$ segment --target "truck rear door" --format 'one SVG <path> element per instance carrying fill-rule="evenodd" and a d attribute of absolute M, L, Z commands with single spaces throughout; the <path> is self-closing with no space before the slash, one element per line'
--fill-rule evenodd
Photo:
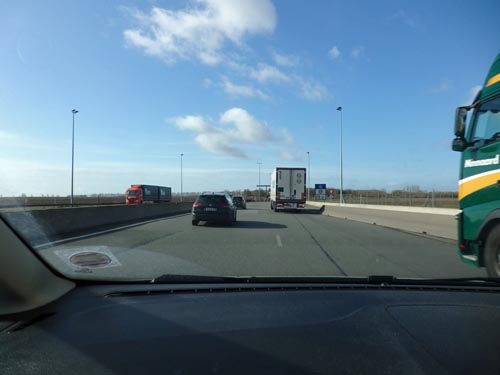
<path fill-rule="evenodd" d="M 301 200 L 305 199 L 304 198 L 304 194 L 303 196 L 304 191 L 305 171 L 301 169 L 295 169 L 291 170 L 291 183 L 290 181 L 291 189 L 290 187 L 292 199 Z"/>
<path fill-rule="evenodd" d="M 291 191 L 292 187 L 290 183 L 291 181 L 291 170 L 289 169 L 278 169 L 277 174 L 277 194 L 279 194 L 279 199 L 277 196 L 277 200 L 293 199 L 291 197 Z"/>

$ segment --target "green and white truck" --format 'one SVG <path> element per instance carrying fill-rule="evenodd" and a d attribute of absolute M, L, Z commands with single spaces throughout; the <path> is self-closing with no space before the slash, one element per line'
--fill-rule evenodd
<path fill-rule="evenodd" d="M 455 116 L 455 138 L 452 145 L 452 150 L 462 152 L 461 158 L 459 188 L 459 201 L 461 211 L 458 216 L 458 237 L 459 255 L 464 262 L 479 267 L 485 267 L 489 277 L 500 277 L 500 53 L 494 61 L 487 76 L 482 88 L 471 105 L 457 108 Z M 469 111 L 470 118 L 466 126 Z"/>

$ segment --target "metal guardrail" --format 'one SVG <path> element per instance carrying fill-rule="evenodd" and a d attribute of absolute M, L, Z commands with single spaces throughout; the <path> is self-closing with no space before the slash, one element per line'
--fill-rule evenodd
<path fill-rule="evenodd" d="M 24 207 L 47 206 L 70 206 L 70 197 L 2 197 L 0 200 L 0 207 Z M 124 196 L 97 196 L 93 197 L 74 197 L 74 205 L 102 205 L 125 204 Z"/>
<path fill-rule="evenodd" d="M 70 207 L 70 196 L 67 197 L 0 197 L 0 208 L 25 207 Z M 118 196 L 74 196 L 74 206 L 88 206 L 111 205 L 121 205 L 125 204 L 125 198 L 123 194 Z M 189 195 L 191 196 L 183 196 L 183 202 L 193 202 L 197 197 Z M 180 202 L 180 196 L 172 196 L 172 202 Z"/>
<path fill-rule="evenodd" d="M 432 200 L 427 197 L 400 197 L 388 195 L 384 196 L 374 196 L 352 195 L 350 196 L 344 196 L 344 203 L 347 204 L 376 205 L 397 206 L 420 207 L 449 208 L 458 208 L 459 206 L 458 198 L 454 197 L 436 197 Z M 339 203 L 339 197 L 334 197 L 333 199 L 319 200 L 313 200 L 311 201 L 330 203 Z"/>

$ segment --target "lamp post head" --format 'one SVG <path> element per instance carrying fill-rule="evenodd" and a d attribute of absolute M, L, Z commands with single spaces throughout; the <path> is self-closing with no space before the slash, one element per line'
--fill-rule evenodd
<path fill-rule="evenodd" d="M 338 106 L 340 107 L 337 107 L 338 112 L 339 111 L 342 111 L 342 107 Z"/>
<path fill-rule="evenodd" d="M 73 109 L 72 112 L 74 114 L 78 113 L 80 111 Z"/>

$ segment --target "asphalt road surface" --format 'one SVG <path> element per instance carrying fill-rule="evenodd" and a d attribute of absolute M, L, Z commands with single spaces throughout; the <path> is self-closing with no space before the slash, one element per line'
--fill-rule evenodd
<path fill-rule="evenodd" d="M 208 224 L 202 223 L 198 226 L 191 226 L 191 214 L 174 217 L 69 242 L 39 251 L 55 266 L 71 276 L 134 279 L 152 278 L 167 273 L 205 275 L 270 276 L 347 276 L 392 275 L 399 277 L 436 278 L 485 276 L 485 271 L 463 264 L 458 257 L 454 241 L 410 233 L 375 225 L 320 215 L 316 208 L 300 213 L 275 213 L 270 210 L 268 203 L 250 203 L 247 210 L 238 210 L 238 222 L 233 226 Z M 70 260 L 73 255 L 83 251 L 95 251 L 107 253 L 112 261 L 109 265 L 97 267 L 76 267 Z"/>

